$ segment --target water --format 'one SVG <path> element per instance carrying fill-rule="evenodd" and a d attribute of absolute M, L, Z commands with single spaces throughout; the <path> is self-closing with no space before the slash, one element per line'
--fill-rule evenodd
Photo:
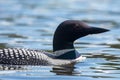
<path fill-rule="evenodd" d="M 41 80 L 39 79 L 50 80 L 63 80 L 67 79 L 72 80 L 81 80 L 79 79 L 88 80 L 99 80 L 97 79 L 104 80 L 119 80 L 120 78 L 120 34 L 119 36 L 120 28 L 120 7 L 119 9 L 120 0 L 56 0 L 4 0 L 0 0 L 0 48 L 9 48 L 7 47 L 14 48 L 21 48 L 40 49 L 47 51 L 52 52 L 52 40 L 54 31 L 58 25 L 60 23 L 65 20 L 70 19 L 74 19 L 81 20 L 87 23 L 92 26 L 97 26 L 106 28 L 111 30 L 110 32 L 94 35 L 90 35 L 83 38 L 79 39 L 75 42 L 75 46 L 76 48 L 82 55 L 87 57 L 87 58 L 84 62 L 73 65 L 72 66 L 74 67 L 70 67 L 48 66 L 20 66 L 22 67 L 16 66 L 1 66 L 0 69 L 0 80 L 18 80 L 22 79 L 27 80 Z"/>

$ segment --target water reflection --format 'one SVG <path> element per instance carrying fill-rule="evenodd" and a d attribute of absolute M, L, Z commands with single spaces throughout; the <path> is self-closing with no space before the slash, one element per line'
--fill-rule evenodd
<path fill-rule="evenodd" d="M 26 39 L 27 37 L 21 35 L 9 33 L 4 33 L 6 34 L 0 34 L 0 36 L 5 36 L 9 38 L 21 38 Z"/>
<path fill-rule="evenodd" d="M 51 67 L 52 71 L 51 69 L 50 72 L 55 73 L 57 75 L 79 75 L 80 73 L 81 72 L 74 70 L 77 68 L 73 66 L 76 64 L 70 64 L 72 65 L 59 66 L 55 66 Z M 24 71 L 29 70 L 27 71 L 31 70 L 30 67 L 31 69 L 30 65 L 29 67 L 25 66 L 15 65 L 0 65 L 0 71 L 4 71 L 2 70 L 8 71 L 15 70 L 15 71 L 19 70 L 20 72 L 20 70 Z M 41 69 L 40 66 L 37 66 L 38 67 L 40 67 L 37 69 Z M 34 69 L 32 69 L 32 71 L 33 73 Z M 31 66 L 33 67 L 37 67 L 35 66 Z M 35 70 L 35 71 L 36 71 L 37 70 Z"/>
<path fill-rule="evenodd" d="M 87 56 L 87 61 L 83 63 L 74 64 L 62 66 L 50 66 L 50 70 L 47 66 L 47 68 L 41 68 L 39 65 L 37 69 L 35 66 L 30 67 L 32 66 L 27 67 L 29 66 L 22 66 L 6 65 L 1 65 L 0 67 L 0 71 L 5 70 L 13 70 L 17 71 L 18 70 L 24 72 L 26 72 L 30 74 L 33 74 L 33 72 L 39 74 L 40 74 L 39 76 L 44 72 L 44 75 L 47 75 L 49 71 L 51 73 L 55 73 L 55 75 L 62 75 L 77 76 L 89 77 L 96 78 L 116 78 L 120 77 L 118 75 L 120 74 L 119 70 L 120 70 L 119 62 L 120 58 L 119 56 L 104 54 L 92 54 L 88 53 L 86 54 Z M 48 71 L 47 73 L 45 72 L 43 71 L 46 70 Z"/>
<path fill-rule="evenodd" d="M 0 71 L 5 70 L 25 70 L 27 69 L 23 66 L 15 65 L 0 65 Z"/>
<path fill-rule="evenodd" d="M 8 46 L 8 44 L 6 43 L 0 43 L 0 48 L 7 48 Z"/>
<path fill-rule="evenodd" d="M 120 44 L 112 44 L 110 45 L 112 48 L 116 48 L 120 49 Z"/>
<path fill-rule="evenodd" d="M 93 26 L 97 26 L 107 28 L 111 30 L 110 32 L 103 34 L 91 36 L 88 36 L 84 38 L 79 39 L 75 44 L 76 49 L 83 55 L 87 57 L 86 61 L 83 63 L 79 63 L 71 66 L 54 66 L 49 68 L 49 67 L 41 69 L 41 67 L 37 68 L 37 71 L 35 67 L 27 67 L 21 66 L 17 67 L 13 66 L 6 67 L 8 66 L 0 66 L 0 71 L 4 70 L 8 71 L 11 70 L 18 71 L 16 70 L 24 71 L 20 73 L 18 72 L 14 73 L 19 75 L 15 77 L 13 73 L 9 78 L 8 74 L 6 78 L 6 76 L 2 76 L 2 78 L 0 74 L 0 79 L 5 80 L 14 80 L 10 78 L 14 78 L 16 80 L 17 80 L 19 76 L 20 78 L 24 78 L 23 73 L 24 75 L 31 74 L 28 79 L 33 79 L 37 76 L 43 77 L 47 75 L 47 80 L 48 80 L 50 76 L 55 77 L 59 80 L 58 76 L 56 76 L 53 74 L 60 75 L 60 77 L 65 80 L 65 76 L 61 76 L 62 75 L 79 75 L 78 80 L 80 80 L 81 77 L 85 77 L 86 80 L 93 79 L 100 79 L 105 80 L 109 78 L 109 80 L 120 79 L 120 33 L 119 35 L 120 29 L 119 30 L 120 24 L 120 11 L 119 7 L 120 3 L 120 0 L 61 0 L 57 1 L 53 0 L 0 0 L 0 13 L 1 11 L 0 20 L 0 48 L 14 48 L 12 47 L 19 48 L 23 48 L 38 49 L 48 51 L 52 53 L 52 40 L 53 34 L 58 24 L 63 21 L 67 19 L 76 19 L 84 21 Z M 47 72 L 43 72 L 42 70 L 47 70 Z M 29 72 L 30 69 L 33 72 Z M 40 70 L 40 72 L 36 72 L 39 70 Z M 36 78 L 39 80 L 41 79 Z M 75 76 L 71 76 L 73 77 L 71 79 Z M 76 80 L 76 76 L 75 77 Z"/>
<path fill-rule="evenodd" d="M 73 65 L 61 66 L 53 66 L 52 70 L 49 72 L 52 72 L 56 74 L 57 75 L 80 75 L 80 72 L 75 70 L 77 68 L 73 66 L 76 64 L 71 64 Z"/>
<path fill-rule="evenodd" d="M 36 75 L 41 76 L 48 76 L 49 73 L 49 75 L 52 74 L 51 76 L 53 76 L 53 73 L 55 75 L 59 75 L 74 76 L 79 76 L 80 74 L 80 72 L 75 70 L 76 69 L 73 65 L 73 67 L 70 67 L 66 66 L 68 67 L 64 66 L 52 66 L 54 67 L 46 66 L 19 66 L 13 65 L 15 66 L 11 65 L 0 65 L 0 73 L 1 71 L 0 76 L 6 74 L 6 75 L 10 75 L 10 73 L 13 75 L 15 74 L 10 72 L 13 71 L 12 72 L 14 71 L 16 73 L 20 75 L 18 76 L 22 76 L 23 74 L 27 76 L 28 76 L 28 73 L 31 78 L 34 74 L 35 77 Z"/>

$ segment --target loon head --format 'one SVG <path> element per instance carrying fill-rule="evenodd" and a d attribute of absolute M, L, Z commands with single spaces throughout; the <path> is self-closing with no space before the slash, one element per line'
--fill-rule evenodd
<path fill-rule="evenodd" d="M 83 37 L 90 34 L 95 34 L 102 33 L 110 30 L 96 27 L 89 26 L 83 22 L 78 20 L 67 20 L 63 22 L 57 27 L 57 28 L 54 35 L 53 42 L 53 49 L 54 53 L 56 51 L 70 49 L 74 49 L 74 44 L 73 46 L 74 41 L 78 39 L 79 38 Z M 68 54 L 66 53 L 67 58 L 69 59 L 73 58 L 73 59 L 77 57 L 74 55 L 74 56 L 72 55 L 71 58 L 67 56 Z M 72 50 L 72 54 L 75 54 L 73 51 Z M 61 56 L 60 58 L 62 58 Z"/>

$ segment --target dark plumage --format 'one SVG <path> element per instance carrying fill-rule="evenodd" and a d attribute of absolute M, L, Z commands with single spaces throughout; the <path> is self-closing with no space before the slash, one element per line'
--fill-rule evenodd
<path fill-rule="evenodd" d="M 82 22 L 78 20 L 68 20 L 63 22 L 58 26 L 58 27 L 55 32 L 53 42 L 53 51 L 55 51 L 67 49 L 75 49 L 73 44 L 76 39 L 77 41 L 77 39 L 85 36 L 91 34 L 95 34 L 102 33 L 110 30 L 106 29 L 100 28 L 89 26 L 83 22 Z M 57 58 L 62 59 L 76 59 L 74 58 L 81 56 L 77 53 L 74 52 L 76 52 L 75 50 L 71 52 L 67 52 L 70 54 L 67 54 L 67 53 L 62 56 L 62 55 L 57 57 Z M 80 56 L 75 56 L 78 55 Z"/>
<path fill-rule="evenodd" d="M 104 32 L 109 31 L 109 30 L 101 28 L 93 27 L 89 26 L 83 22 L 82 22 L 78 20 L 69 20 L 62 22 L 57 28 L 54 35 L 53 42 L 53 52 L 54 54 L 43 51 L 36 50 L 22 49 L 16 49 L 18 48 L 12 49 L 0 49 L 0 64 L 15 65 L 60 65 L 71 64 L 82 60 L 82 56 L 76 51 L 73 44 L 75 40 L 81 37 L 83 37 L 90 34 L 95 34 Z"/>

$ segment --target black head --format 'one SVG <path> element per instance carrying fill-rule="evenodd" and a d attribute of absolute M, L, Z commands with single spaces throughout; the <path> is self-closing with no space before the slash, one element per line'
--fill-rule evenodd
<path fill-rule="evenodd" d="M 64 49 L 68 49 L 73 48 L 73 42 L 77 39 L 81 37 L 85 36 L 89 34 L 95 34 L 102 33 L 108 31 L 109 31 L 109 30 L 101 28 L 93 27 L 89 26 L 83 22 L 82 22 L 78 20 L 69 20 L 62 22 L 58 27 L 55 32 L 54 36 L 53 45 L 53 51 Z"/>

